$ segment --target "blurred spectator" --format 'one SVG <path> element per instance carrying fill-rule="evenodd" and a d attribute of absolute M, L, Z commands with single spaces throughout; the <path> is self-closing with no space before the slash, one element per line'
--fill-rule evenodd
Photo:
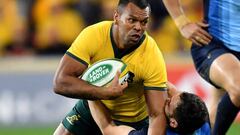
<path fill-rule="evenodd" d="M 28 33 L 25 23 L 20 27 L 17 27 L 14 31 L 12 37 L 12 41 L 7 43 L 5 48 L 4 51 L 4 55 L 8 56 L 12 56 L 27 55 L 31 55 L 33 54 L 33 50 L 29 48 L 29 46 L 27 44 L 27 37 Z"/>
<path fill-rule="evenodd" d="M 151 13 L 152 11 L 151 15 L 152 15 L 151 19 L 151 23 L 150 30 L 153 30 L 158 28 L 162 25 L 163 21 L 165 18 L 166 17 L 168 16 L 168 13 L 162 1 L 160 0 L 149 0 L 149 2 L 151 6 Z"/>
<path fill-rule="evenodd" d="M 0 3 L 0 55 L 22 55 L 29 54 L 28 48 L 24 42 L 26 41 L 26 26 L 25 22 L 23 18 L 19 12 L 19 9 L 17 5 L 16 0 L 1 0 Z"/>
<path fill-rule="evenodd" d="M 108 1 L 102 0 L 23 0 L 0 0 L 0 55 L 21 55 L 32 54 L 33 50 L 37 54 L 63 54 L 82 29 L 88 25 L 104 20 L 112 20 L 114 11 L 116 7 L 115 6 L 118 2 L 118 0 L 112 0 Z M 178 53 L 185 53 L 190 47 L 190 42 L 181 37 L 179 32 L 173 23 L 161 1 L 157 0 L 150 0 L 152 12 L 148 33 L 154 37 L 163 53 L 173 54 Z M 188 17 L 192 20 L 197 20 L 201 14 L 202 7 L 199 7 L 201 1 L 182 1 L 185 5 L 184 7 Z"/>
<path fill-rule="evenodd" d="M 104 20 L 113 20 L 114 12 L 116 9 L 116 5 L 117 5 L 119 0 L 112 0 L 108 2 L 104 1 L 106 0 L 101 0 L 102 10 L 101 16 L 103 17 L 100 17 Z"/>
<path fill-rule="evenodd" d="M 39 54 L 63 54 L 71 44 L 76 37 L 80 32 L 84 26 L 84 23 L 81 17 L 76 11 L 76 10 L 71 9 L 68 5 L 69 0 L 38 0 L 35 4 L 33 8 L 33 15 L 36 29 L 35 33 L 34 42 L 34 47 L 38 55 Z"/>
<path fill-rule="evenodd" d="M 79 11 L 82 15 L 85 21 L 86 26 L 99 22 L 101 20 L 102 6 L 100 2 L 102 0 L 77 0 L 75 1 L 79 1 L 78 8 Z M 109 3 L 110 1 L 110 4 L 112 0 L 107 0 L 109 1 L 105 1 L 105 3 Z"/>

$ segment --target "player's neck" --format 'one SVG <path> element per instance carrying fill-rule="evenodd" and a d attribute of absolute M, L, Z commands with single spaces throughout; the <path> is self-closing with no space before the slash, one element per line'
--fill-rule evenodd
<path fill-rule="evenodd" d="M 118 49 L 123 49 L 124 51 L 125 48 L 123 42 L 122 43 L 119 36 L 118 27 L 117 25 L 113 25 L 112 34 L 113 32 L 113 38 L 116 45 Z"/>

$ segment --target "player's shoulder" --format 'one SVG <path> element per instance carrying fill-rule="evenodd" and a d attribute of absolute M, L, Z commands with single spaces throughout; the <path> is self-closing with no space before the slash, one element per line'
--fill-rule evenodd
<path fill-rule="evenodd" d="M 111 25 L 112 25 L 113 21 L 103 21 L 96 23 L 88 26 L 88 27 L 85 28 L 87 29 L 94 29 L 98 30 L 105 29 L 110 29 Z"/>
<path fill-rule="evenodd" d="M 95 41 L 100 42 L 106 38 L 110 38 L 107 36 L 111 34 L 109 34 L 112 24 L 112 21 L 103 21 L 101 22 L 87 26 L 80 34 L 81 35 L 79 35 L 82 39 L 83 37 L 89 39 L 93 38 L 96 40 L 92 40 L 90 41 Z"/>
<path fill-rule="evenodd" d="M 151 56 L 159 56 L 163 57 L 160 55 L 162 55 L 161 51 L 158 46 L 154 39 L 149 35 L 146 33 L 145 34 L 145 39 L 143 43 L 144 45 L 143 44 L 144 51 L 145 53 L 143 54 L 147 57 L 148 56 L 150 56 L 150 58 L 154 58 Z"/>
<path fill-rule="evenodd" d="M 157 49 L 158 48 L 159 49 L 156 42 L 153 37 L 146 32 L 145 33 L 145 37 L 146 37 L 144 42 L 145 42 L 147 48 L 152 48 L 150 49 L 155 48 Z"/>
<path fill-rule="evenodd" d="M 154 38 L 150 35 L 149 36 L 148 32 L 143 33 L 145 34 L 147 40 L 152 41 L 150 42 L 155 42 Z"/>

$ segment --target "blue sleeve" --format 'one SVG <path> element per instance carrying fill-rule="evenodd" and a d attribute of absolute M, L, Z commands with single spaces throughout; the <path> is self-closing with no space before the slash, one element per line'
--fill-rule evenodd
<path fill-rule="evenodd" d="M 148 131 L 148 126 L 144 127 L 142 129 L 138 130 L 133 130 L 127 135 L 147 135 Z"/>
<path fill-rule="evenodd" d="M 202 127 L 195 131 L 194 135 L 211 135 L 211 130 L 209 122 L 206 122 Z"/>
<path fill-rule="evenodd" d="M 209 122 L 207 122 L 203 124 L 203 126 L 196 130 L 193 134 L 194 135 L 211 135 L 211 128 Z M 167 128 L 167 132 L 166 135 L 181 135 L 179 134 L 174 132 L 168 129 Z"/>

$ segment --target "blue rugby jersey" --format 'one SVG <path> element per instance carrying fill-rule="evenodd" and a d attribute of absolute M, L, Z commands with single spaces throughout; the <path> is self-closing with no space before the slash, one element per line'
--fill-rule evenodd
<path fill-rule="evenodd" d="M 222 41 L 223 41 L 225 46 L 230 49 L 235 51 L 240 52 L 240 0 L 205 0 L 204 3 L 204 9 L 205 19 L 209 24 L 210 25 L 208 30 L 210 34 L 218 38 Z"/>
<path fill-rule="evenodd" d="M 211 135 L 211 128 L 209 122 L 205 122 L 200 128 L 195 131 L 192 135 Z M 140 130 L 133 130 L 127 135 L 147 135 L 148 131 L 148 127 L 147 126 L 145 127 Z M 179 135 L 179 134 L 174 132 L 169 129 L 167 129 L 166 134 L 167 135 Z"/>
<path fill-rule="evenodd" d="M 203 127 L 201 127 L 194 132 L 193 135 L 211 135 L 211 128 L 209 122 L 205 122 L 202 126 Z M 166 135 L 179 135 L 179 134 L 172 131 L 168 129 Z"/>

